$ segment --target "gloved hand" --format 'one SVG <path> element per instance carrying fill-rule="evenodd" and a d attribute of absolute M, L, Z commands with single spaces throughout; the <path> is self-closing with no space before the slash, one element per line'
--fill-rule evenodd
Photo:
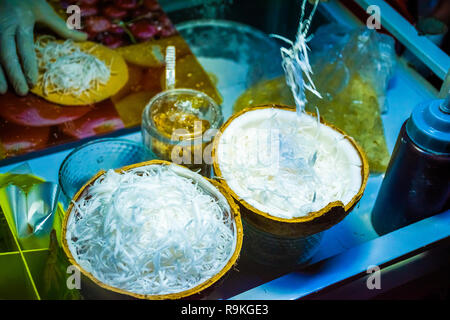
<path fill-rule="evenodd" d="M 0 0 L 0 94 L 4 94 L 7 90 L 6 75 L 18 95 L 27 95 L 29 88 L 33 87 L 37 82 L 38 74 L 37 60 L 34 48 L 34 42 L 33 31 L 35 22 L 40 23 L 52 29 L 55 33 L 64 38 L 69 38 L 78 41 L 86 40 L 87 35 L 81 32 L 69 29 L 66 25 L 65 21 L 59 17 L 50 5 L 44 0 Z"/>

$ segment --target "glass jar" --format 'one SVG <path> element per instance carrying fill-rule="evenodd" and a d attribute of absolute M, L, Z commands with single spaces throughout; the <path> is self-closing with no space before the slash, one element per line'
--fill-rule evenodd
<path fill-rule="evenodd" d="M 194 171 L 199 171 L 202 175 L 209 176 L 212 162 L 212 146 L 208 147 L 223 122 L 222 110 L 216 102 L 203 92 L 189 89 L 174 89 L 162 92 L 151 99 L 143 111 L 142 128 L 143 142 L 147 149 L 160 159 L 183 165 Z"/>

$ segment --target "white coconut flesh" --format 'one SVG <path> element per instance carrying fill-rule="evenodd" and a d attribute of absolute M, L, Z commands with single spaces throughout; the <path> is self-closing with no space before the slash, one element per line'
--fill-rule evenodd
<path fill-rule="evenodd" d="M 249 111 L 232 120 L 221 135 L 217 148 L 217 159 L 222 178 L 236 195 L 256 209 L 276 217 L 290 219 L 304 216 L 321 209 L 331 202 L 340 201 L 346 206 L 359 191 L 362 184 L 362 177 L 361 173 L 362 161 L 355 146 L 339 132 L 319 122 L 317 118 L 305 113 L 298 115 L 292 111 L 274 108 L 263 108 Z"/>
<path fill-rule="evenodd" d="M 73 257 L 81 267 L 103 283 L 119 289 L 138 294 L 157 295 L 181 292 L 195 287 L 219 273 L 226 265 L 232 256 L 236 247 L 237 238 L 236 226 L 228 203 L 225 198 L 214 186 L 199 175 L 181 167 L 152 164 L 120 173 L 110 170 L 87 188 L 75 203 L 68 219 L 66 237 L 68 247 Z"/>

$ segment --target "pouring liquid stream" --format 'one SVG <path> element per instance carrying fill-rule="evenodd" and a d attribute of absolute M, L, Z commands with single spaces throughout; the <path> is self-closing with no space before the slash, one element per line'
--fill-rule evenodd
<path fill-rule="evenodd" d="M 280 50 L 282 58 L 282 66 L 285 72 L 286 82 L 292 92 L 296 106 L 297 116 L 299 117 L 304 113 L 305 109 L 306 99 L 305 90 L 308 90 L 320 98 L 322 98 L 320 94 L 316 89 L 311 76 L 313 72 L 309 61 L 308 54 L 309 48 L 306 43 L 311 40 L 312 36 L 306 37 L 314 14 L 317 8 L 319 1 L 315 1 L 312 9 L 308 18 L 304 19 L 305 15 L 306 0 L 302 0 L 301 14 L 295 42 L 293 42 L 281 36 L 273 34 L 270 36 L 280 39 L 291 46 L 287 48 L 282 47 Z"/>
<path fill-rule="evenodd" d="M 290 45 L 280 49 L 282 60 L 282 66 L 285 73 L 286 82 L 292 93 L 296 106 L 297 125 L 285 127 L 280 131 L 279 136 L 280 147 L 279 152 L 281 164 L 284 170 L 288 172 L 296 172 L 300 181 L 308 182 L 312 190 L 321 190 L 322 184 L 315 171 L 315 166 L 318 156 L 319 150 L 316 144 L 309 139 L 302 139 L 299 135 L 300 124 L 305 115 L 305 106 L 307 101 L 305 91 L 308 90 L 318 97 L 322 98 L 319 92 L 317 91 L 312 79 L 312 69 L 309 60 L 308 54 L 309 48 L 307 43 L 313 36 L 307 36 L 312 19 L 318 5 L 318 0 L 314 1 L 313 7 L 310 12 L 309 16 L 305 20 L 305 10 L 307 0 L 302 0 L 301 13 L 297 34 L 294 42 L 282 36 L 274 34 L 270 36 L 279 39 Z M 315 134 L 317 140 L 320 134 L 320 119 L 319 112 L 317 109 L 317 130 Z M 311 198 L 311 203 L 316 202 L 316 191 Z M 276 116 L 272 121 L 277 121 Z M 278 124 L 279 129 L 283 127 Z"/>

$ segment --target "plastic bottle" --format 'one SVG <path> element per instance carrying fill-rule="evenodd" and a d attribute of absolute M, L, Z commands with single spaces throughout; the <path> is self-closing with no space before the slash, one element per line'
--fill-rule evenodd
<path fill-rule="evenodd" d="M 381 235 L 385 234 L 430 216 L 450 209 L 450 113 L 449 96 L 444 100 L 435 100 L 418 105 L 413 111 L 410 118 L 404 123 L 399 134 L 392 156 L 372 212 L 372 223 L 376 232 Z"/>

